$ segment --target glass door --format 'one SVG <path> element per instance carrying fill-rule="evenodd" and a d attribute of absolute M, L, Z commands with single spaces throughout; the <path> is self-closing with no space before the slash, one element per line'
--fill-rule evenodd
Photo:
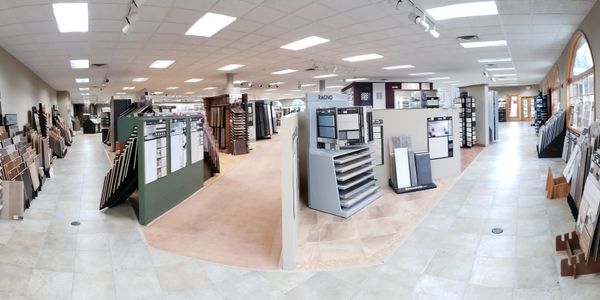
<path fill-rule="evenodd" d="M 523 121 L 532 121 L 535 116 L 535 109 L 534 98 L 532 97 L 521 97 L 521 116 L 520 120 Z"/>
<path fill-rule="evenodd" d="M 518 96 L 509 96 L 508 98 L 508 102 L 507 104 L 509 113 L 508 118 L 509 121 L 519 121 L 520 119 L 520 113 Z"/>

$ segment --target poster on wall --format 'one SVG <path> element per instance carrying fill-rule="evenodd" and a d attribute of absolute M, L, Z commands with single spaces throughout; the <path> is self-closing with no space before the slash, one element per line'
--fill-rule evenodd
<path fill-rule="evenodd" d="M 428 118 L 427 123 L 428 145 L 428 149 L 431 159 L 440 159 L 453 157 L 453 151 L 454 145 L 453 136 L 452 117 L 438 117 Z"/>
<path fill-rule="evenodd" d="M 170 126 L 170 153 L 171 173 L 175 172 L 185 167 L 187 163 L 187 136 L 186 132 L 187 128 L 186 119 L 172 119 Z"/>
<path fill-rule="evenodd" d="M 148 184 L 157 180 L 158 179 L 167 175 L 167 135 L 166 122 L 163 120 L 152 120 L 144 122 L 144 155 L 145 183 Z"/>
<path fill-rule="evenodd" d="M 191 163 L 193 164 L 204 159 L 204 152 L 203 139 L 204 141 L 203 132 L 203 121 L 201 117 L 191 117 L 191 131 L 190 135 L 191 139 Z"/>

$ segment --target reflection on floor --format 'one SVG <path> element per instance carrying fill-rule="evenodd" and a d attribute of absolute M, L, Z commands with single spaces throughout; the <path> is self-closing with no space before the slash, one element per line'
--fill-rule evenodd
<path fill-rule="evenodd" d="M 234 164 L 232 159 L 224 160 L 224 172 L 213 182 L 153 223 L 142 228 L 148 243 L 157 248 L 205 260 L 231 265 L 267 269 L 278 268 L 281 242 L 280 158 L 280 143 L 277 135 L 271 139 L 254 143 L 255 150 L 241 158 Z"/>

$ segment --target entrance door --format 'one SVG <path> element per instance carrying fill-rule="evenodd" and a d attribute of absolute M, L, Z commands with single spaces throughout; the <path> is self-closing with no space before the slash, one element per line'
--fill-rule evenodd
<path fill-rule="evenodd" d="M 523 121 L 530 121 L 534 119 L 535 115 L 535 110 L 534 97 L 521 97 L 521 104 L 520 102 L 521 113 L 520 120 Z"/>
<path fill-rule="evenodd" d="M 520 105 L 519 101 L 518 96 L 509 96 L 507 100 L 508 116 L 508 121 L 521 121 Z"/>

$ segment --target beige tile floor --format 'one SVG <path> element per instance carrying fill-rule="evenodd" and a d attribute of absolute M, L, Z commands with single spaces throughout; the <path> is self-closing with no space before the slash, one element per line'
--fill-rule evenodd
<path fill-rule="evenodd" d="M 97 212 L 102 177 L 109 167 L 98 136 L 78 135 L 66 158 L 55 162 L 55 176 L 45 186 L 41 196 L 33 202 L 23 222 L 0 221 L 0 299 L 487 299 L 600 299 L 600 275 L 583 276 L 575 280 L 558 276 L 558 260 L 566 255 L 552 251 L 554 235 L 571 230 L 574 222 L 564 201 L 544 199 L 543 188 L 547 166 L 552 166 L 558 173 L 565 165 L 558 159 L 538 160 L 535 153 L 535 136 L 529 124 L 510 123 L 502 125 L 500 143 L 485 149 L 460 179 L 426 217 L 383 262 L 365 266 L 288 272 L 256 270 L 223 266 L 172 254 L 149 247 L 144 241 L 131 209 L 126 204 L 105 212 Z M 65 252 L 58 262 L 49 264 L 44 253 L 54 249 Z M 506 231 L 500 236 L 491 235 L 490 228 L 501 225 Z M 70 227 L 69 222 L 77 219 L 83 223 L 78 227 Z"/>

